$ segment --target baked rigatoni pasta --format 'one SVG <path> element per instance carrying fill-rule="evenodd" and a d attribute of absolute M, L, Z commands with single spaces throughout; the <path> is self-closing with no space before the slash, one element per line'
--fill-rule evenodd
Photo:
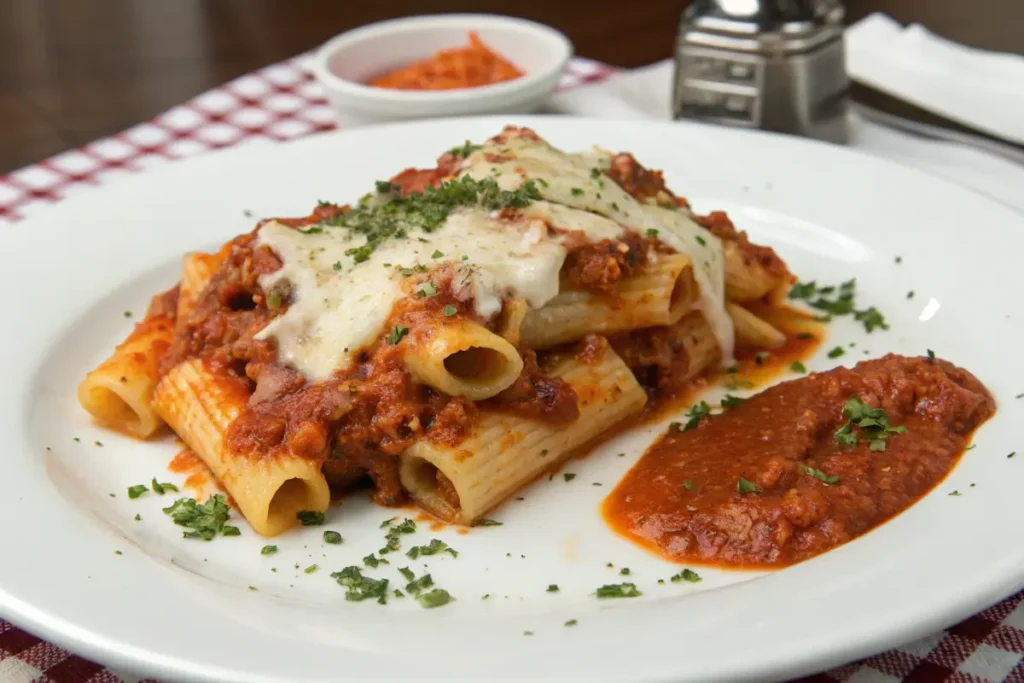
<path fill-rule="evenodd" d="M 159 368 L 173 341 L 178 293 L 176 289 L 154 298 L 145 317 L 122 343 L 117 346 L 111 356 L 95 369 L 88 373 L 78 388 L 78 398 L 81 405 L 101 424 L 138 438 L 145 438 L 154 434 L 163 424 L 152 404 L 153 391 L 160 377 Z"/>
<path fill-rule="evenodd" d="M 282 451 L 259 459 L 242 452 L 229 441 L 229 430 L 245 407 L 250 397 L 247 387 L 233 378 L 220 376 L 199 359 L 191 359 L 174 366 L 161 380 L 154 392 L 153 407 L 178 435 L 206 464 L 232 497 L 251 526 L 261 535 L 274 536 L 291 527 L 300 511 L 325 511 L 330 501 L 329 488 L 317 462 Z"/>
<path fill-rule="evenodd" d="M 180 295 L 159 326 L 161 343 L 153 341 L 143 327 L 86 379 L 90 389 L 139 348 L 146 349 L 128 401 L 135 423 L 108 409 L 107 424 L 143 437 L 164 421 L 207 463 L 257 532 L 272 536 L 295 524 L 298 511 L 326 509 L 330 495 L 370 482 L 378 503 L 397 506 L 410 498 L 440 518 L 470 524 L 538 475 L 620 426 L 653 399 L 684 390 L 692 380 L 731 363 L 736 345 L 768 350 L 785 340 L 780 296 L 794 278 L 772 249 L 753 245 L 721 214 L 699 216 L 666 188 L 659 172 L 646 170 L 629 154 L 564 153 L 527 129 L 508 128 L 492 139 L 441 155 L 435 168 L 406 171 L 380 182 L 354 206 L 322 203 L 307 217 L 266 219 L 213 254 L 191 253 L 183 260 Z M 80 393 L 82 405 L 99 415 L 104 393 Z"/>
<path fill-rule="evenodd" d="M 419 503 L 436 516 L 455 523 L 470 524 L 543 472 L 556 466 L 569 454 L 600 436 L 608 424 L 616 424 L 643 409 L 647 395 L 630 370 L 603 338 L 598 337 L 584 353 L 554 359 L 546 373 L 565 382 L 576 392 L 579 415 L 571 424 L 563 425 L 521 417 L 498 410 L 483 409 L 464 440 L 453 446 L 420 440 L 401 455 L 400 472 L 402 484 Z"/>

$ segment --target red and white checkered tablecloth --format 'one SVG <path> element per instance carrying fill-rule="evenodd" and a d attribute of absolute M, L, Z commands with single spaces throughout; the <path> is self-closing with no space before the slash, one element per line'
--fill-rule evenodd
<path fill-rule="evenodd" d="M 138 172 L 196 154 L 254 139 L 286 140 L 335 128 L 331 109 L 306 66 L 307 56 L 301 56 L 241 77 L 205 93 L 143 124 L 0 177 L 0 223 L 14 223 L 48 205 L 100 185 L 121 174 Z M 804 679 L 809 682 L 882 683 L 979 683 L 983 681 L 1024 683 L 1024 591 L 944 631 L 864 660 Z M 100 665 L 75 656 L 0 619 L 0 683 L 122 683 L 123 678 Z M 574 59 L 558 87 L 566 89 L 607 80 L 617 69 L 591 60 Z"/>

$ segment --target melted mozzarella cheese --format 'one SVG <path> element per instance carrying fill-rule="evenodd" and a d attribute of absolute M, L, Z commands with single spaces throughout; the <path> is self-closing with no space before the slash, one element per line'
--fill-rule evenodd
<path fill-rule="evenodd" d="M 638 202 L 604 174 L 610 162 L 608 154 L 595 151 L 577 155 L 567 154 L 534 137 L 507 133 L 496 141 L 489 141 L 464 162 L 463 171 L 476 179 L 494 178 L 507 190 L 513 190 L 531 179 L 548 206 L 547 210 L 552 217 L 583 228 L 591 240 L 613 238 L 621 233 L 620 225 L 644 235 L 655 229 L 659 239 L 691 259 L 700 293 L 699 306 L 714 334 L 725 364 L 731 363 L 734 346 L 734 328 L 725 307 L 724 259 L 720 240 L 695 222 L 686 212 L 666 209 Z M 605 217 L 607 222 L 588 222 L 578 215 L 585 212 Z M 533 211 L 540 215 L 546 208 L 534 205 Z M 551 225 L 561 227 L 553 219 Z"/>
<path fill-rule="evenodd" d="M 654 235 L 691 259 L 701 294 L 700 305 L 727 363 L 732 357 L 733 329 L 724 306 L 724 262 L 720 240 L 694 222 L 687 213 L 640 204 L 603 173 L 609 163 L 609 154 L 598 151 L 577 155 L 566 154 L 539 140 L 507 134 L 501 142 L 489 142 L 463 162 L 463 171 L 478 180 L 492 178 L 503 190 L 514 191 L 531 179 L 544 200 L 531 202 L 518 216 L 507 219 L 478 207 L 455 208 L 440 226 L 429 232 L 413 224 L 403 225 L 405 235 L 382 241 L 366 260 L 357 263 L 351 252 L 366 244 L 365 234 L 348 228 L 327 226 L 302 232 L 272 221 L 259 228 L 257 244 L 270 247 L 283 263 L 278 271 L 261 276 L 259 284 L 267 292 L 286 286 L 290 307 L 259 332 L 257 339 L 275 338 L 280 359 L 301 371 L 312 382 L 322 381 L 351 363 L 354 354 L 380 338 L 395 301 L 412 293 L 405 276 L 418 265 L 421 273 L 446 264 L 454 269 L 453 291 L 460 300 L 471 301 L 476 313 L 485 319 L 499 313 L 506 298 L 523 298 L 531 308 L 540 308 L 559 293 L 559 274 L 567 253 L 564 242 L 582 235 L 588 242 L 619 238 L 625 230 Z"/>
<path fill-rule="evenodd" d="M 357 263 L 345 251 L 365 245 L 366 237 L 342 227 L 325 227 L 319 232 L 301 232 L 272 221 L 259 229 L 258 244 L 269 246 L 282 261 L 282 268 L 259 279 L 265 292 L 287 281 L 292 301 L 286 313 L 277 317 L 257 335 L 257 339 L 276 338 L 280 359 L 300 370 L 310 381 L 321 381 L 350 363 L 354 353 L 379 338 L 395 301 L 403 295 L 403 273 L 418 266 L 430 269 L 449 263 L 457 270 L 454 280 L 457 296 L 472 299 L 475 312 L 485 319 L 501 311 L 504 297 L 522 298 L 532 307 L 541 307 L 558 293 L 560 271 L 567 252 L 558 239 L 549 235 L 546 224 L 537 220 L 504 221 L 479 208 L 461 208 L 453 211 L 442 225 L 430 233 L 409 225 L 407 237 L 385 240 L 365 261 Z"/>

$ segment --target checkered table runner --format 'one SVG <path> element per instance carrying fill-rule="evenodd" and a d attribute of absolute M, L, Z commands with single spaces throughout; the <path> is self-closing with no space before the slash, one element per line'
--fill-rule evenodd
<path fill-rule="evenodd" d="M 0 177 L 0 223 L 13 223 L 46 206 L 104 183 L 120 175 L 146 170 L 175 160 L 254 139 L 287 140 L 335 128 L 332 112 L 307 67 L 308 56 L 300 56 L 239 78 L 223 86 L 204 93 L 146 123 Z M 812 683 L 842 682 L 849 683 L 979 683 L 983 681 L 1024 683 L 1024 591 L 943 632 L 855 663 L 804 679 Z M 0 683 L 121 683 L 125 679 L 100 665 L 75 656 L 0 619 Z M 607 80 L 617 69 L 591 60 L 573 59 L 559 86 L 562 90 Z"/>

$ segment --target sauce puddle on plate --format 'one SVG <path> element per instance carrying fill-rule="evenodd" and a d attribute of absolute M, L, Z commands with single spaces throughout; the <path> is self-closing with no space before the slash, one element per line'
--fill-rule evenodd
<path fill-rule="evenodd" d="M 857 537 L 902 512 L 942 481 L 957 463 L 975 429 L 995 412 L 995 402 L 975 376 L 941 359 L 889 356 L 776 385 L 719 413 L 685 424 L 676 423 L 648 450 L 603 503 L 604 518 L 615 531 L 671 560 L 743 568 L 778 568 L 808 559 Z"/>

